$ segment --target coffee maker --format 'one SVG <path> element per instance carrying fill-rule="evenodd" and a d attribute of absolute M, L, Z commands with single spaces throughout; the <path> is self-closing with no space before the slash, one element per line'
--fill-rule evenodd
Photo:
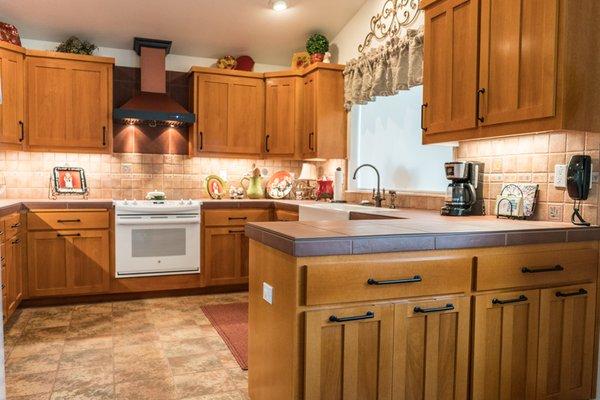
<path fill-rule="evenodd" d="M 445 198 L 445 204 L 441 210 L 441 215 L 454 216 L 479 215 L 485 215 L 485 208 L 483 196 L 483 182 L 484 164 L 475 162 L 450 162 L 445 164 L 446 178 L 452 182 L 448 186 Z"/>

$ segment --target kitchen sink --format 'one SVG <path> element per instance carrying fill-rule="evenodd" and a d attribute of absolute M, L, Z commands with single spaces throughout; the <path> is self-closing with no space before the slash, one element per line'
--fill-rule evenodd
<path fill-rule="evenodd" d="M 316 203 L 308 205 L 299 205 L 299 221 L 316 221 L 339 220 L 357 220 L 380 219 L 404 219 L 403 217 L 390 215 L 390 209 L 380 208 L 355 204 L 339 203 Z"/>

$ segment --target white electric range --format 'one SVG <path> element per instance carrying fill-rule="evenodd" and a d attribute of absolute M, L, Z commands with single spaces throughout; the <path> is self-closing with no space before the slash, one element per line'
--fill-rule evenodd
<path fill-rule="evenodd" d="M 114 202 L 115 208 L 115 238 L 116 278 L 148 276 L 186 274 L 200 273 L 200 236 L 201 202 L 192 200 L 150 201 L 123 200 Z"/>

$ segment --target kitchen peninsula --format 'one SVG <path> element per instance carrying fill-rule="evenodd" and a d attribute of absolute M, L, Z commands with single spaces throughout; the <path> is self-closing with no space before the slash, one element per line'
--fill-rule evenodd
<path fill-rule="evenodd" d="M 427 211 L 393 210 L 368 221 L 368 210 L 358 220 L 336 221 L 264 222 L 247 224 L 245 233 L 250 237 L 249 392 L 252 399 L 389 399 L 450 397 L 457 399 L 544 398 L 587 399 L 595 396 L 597 345 L 597 283 L 600 228 L 579 228 L 563 223 L 503 220 L 492 217 L 451 218 Z"/>

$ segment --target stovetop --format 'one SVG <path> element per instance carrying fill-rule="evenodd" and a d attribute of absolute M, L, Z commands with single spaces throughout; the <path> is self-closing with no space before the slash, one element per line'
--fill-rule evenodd
<path fill-rule="evenodd" d="M 127 212 L 132 213 L 149 213 L 154 214 L 177 213 L 187 213 L 191 212 L 196 213 L 200 212 L 201 202 L 196 200 L 185 200 L 166 200 L 162 201 L 156 200 L 123 200 L 114 202 L 116 212 L 119 213 Z"/>

